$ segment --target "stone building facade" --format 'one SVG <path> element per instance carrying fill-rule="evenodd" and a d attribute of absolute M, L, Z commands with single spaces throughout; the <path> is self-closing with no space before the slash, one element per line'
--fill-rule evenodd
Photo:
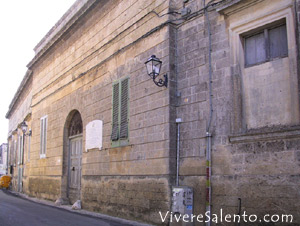
<path fill-rule="evenodd" d="M 13 177 L 13 189 L 37 197 L 65 203 L 81 200 L 84 209 L 156 224 L 168 224 L 169 218 L 163 223 L 158 212 L 166 213 L 171 210 L 172 198 L 172 186 L 176 184 L 177 160 L 179 173 L 178 180 L 179 185 L 192 187 L 194 191 L 194 214 L 204 214 L 209 205 L 213 213 L 219 214 L 220 210 L 232 215 L 242 211 L 262 217 L 267 214 L 292 214 L 294 226 L 300 224 L 299 205 L 300 164 L 299 89 L 299 54 L 300 0 L 224 0 L 212 1 L 192 0 L 188 1 L 174 0 L 133 1 L 117 0 L 110 1 L 78 0 L 35 48 L 35 56 L 28 65 L 28 70 L 10 106 L 6 116 L 9 120 L 9 170 Z M 168 87 L 158 87 L 149 79 L 144 63 L 152 55 L 156 55 L 162 62 L 161 75 L 168 74 Z M 26 133 L 20 128 L 23 121 L 28 127 Z M 224 221 L 219 225 L 235 225 Z M 195 222 L 198 226 L 204 223 Z"/>

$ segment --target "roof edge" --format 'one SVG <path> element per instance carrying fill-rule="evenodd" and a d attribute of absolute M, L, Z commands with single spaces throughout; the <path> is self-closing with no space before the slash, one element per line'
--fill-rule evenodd
<path fill-rule="evenodd" d="M 39 43 L 34 47 L 35 55 L 33 59 L 26 65 L 28 69 L 11 102 L 9 106 L 9 109 L 5 116 L 8 120 L 14 107 L 24 87 L 32 74 L 31 68 L 45 53 L 48 49 L 52 47 L 55 42 L 79 19 L 97 0 L 77 0 L 70 8 L 61 18 L 49 31 Z"/>
<path fill-rule="evenodd" d="M 27 67 L 30 68 L 42 57 L 47 50 L 51 48 L 56 41 L 78 20 L 97 0 L 77 0 L 70 8 L 61 18 L 50 30 L 38 44 L 34 47 L 35 55 L 33 59 L 27 64 Z"/>
<path fill-rule="evenodd" d="M 13 98 L 9 106 L 9 109 L 5 116 L 8 119 L 9 118 L 14 107 L 19 97 L 20 96 L 23 89 L 27 83 L 27 82 L 32 74 L 32 71 L 28 69 L 21 83 L 18 88 L 18 89 Z"/>

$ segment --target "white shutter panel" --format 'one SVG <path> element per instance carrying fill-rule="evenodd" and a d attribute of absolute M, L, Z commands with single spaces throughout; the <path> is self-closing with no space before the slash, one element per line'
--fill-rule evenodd
<path fill-rule="evenodd" d="M 48 117 L 44 118 L 44 150 L 43 154 L 46 155 L 46 151 L 47 141 L 47 130 L 48 122 L 48 118 L 46 118 Z"/>
<path fill-rule="evenodd" d="M 23 159 L 24 145 L 23 135 L 21 136 L 20 137 L 20 161 L 19 159 L 21 165 L 22 163 L 23 165 Z"/>
<path fill-rule="evenodd" d="M 43 130 L 44 125 L 43 121 L 44 122 L 43 118 L 41 118 L 40 121 L 40 155 L 44 154 L 43 153 L 43 148 L 44 144 L 43 146 L 44 139 L 43 136 L 44 138 L 43 134 L 44 128 Z"/>

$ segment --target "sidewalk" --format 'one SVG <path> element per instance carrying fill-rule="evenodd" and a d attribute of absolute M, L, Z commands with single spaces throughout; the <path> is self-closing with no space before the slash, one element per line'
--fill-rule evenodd
<path fill-rule="evenodd" d="M 55 203 L 50 201 L 29 197 L 28 195 L 9 190 L 4 190 L 4 192 L 7 192 L 13 195 L 27 200 L 45 205 L 47 205 L 55 208 L 64 209 L 73 213 L 75 213 L 81 215 L 89 216 L 94 217 L 105 220 L 114 221 L 118 223 L 120 223 L 120 225 L 127 224 L 134 226 L 152 226 L 154 225 L 142 223 L 134 221 L 124 219 L 107 215 L 89 211 L 83 209 L 79 210 L 73 210 L 71 205 L 63 205 L 59 206 L 55 205 Z"/>

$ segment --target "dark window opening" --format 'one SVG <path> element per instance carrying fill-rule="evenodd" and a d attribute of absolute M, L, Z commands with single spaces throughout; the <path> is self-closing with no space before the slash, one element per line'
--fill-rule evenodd
<path fill-rule="evenodd" d="M 274 60 L 274 59 L 279 58 L 288 57 L 288 50 L 287 33 L 285 20 L 281 20 L 277 22 L 270 25 L 265 26 L 259 29 L 254 29 L 256 30 L 248 32 L 244 36 L 243 34 L 244 40 L 245 64 L 246 68 L 247 67 Z"/>
<path fill-rule="evenodd" d="M 72 136 L 81 134 L 83 130 L 82 121 L 81 116 L 79 112 L 76 112 L 73 116 L 71 121 L 70 123 L 69 132 L 69 136 Z"/>

